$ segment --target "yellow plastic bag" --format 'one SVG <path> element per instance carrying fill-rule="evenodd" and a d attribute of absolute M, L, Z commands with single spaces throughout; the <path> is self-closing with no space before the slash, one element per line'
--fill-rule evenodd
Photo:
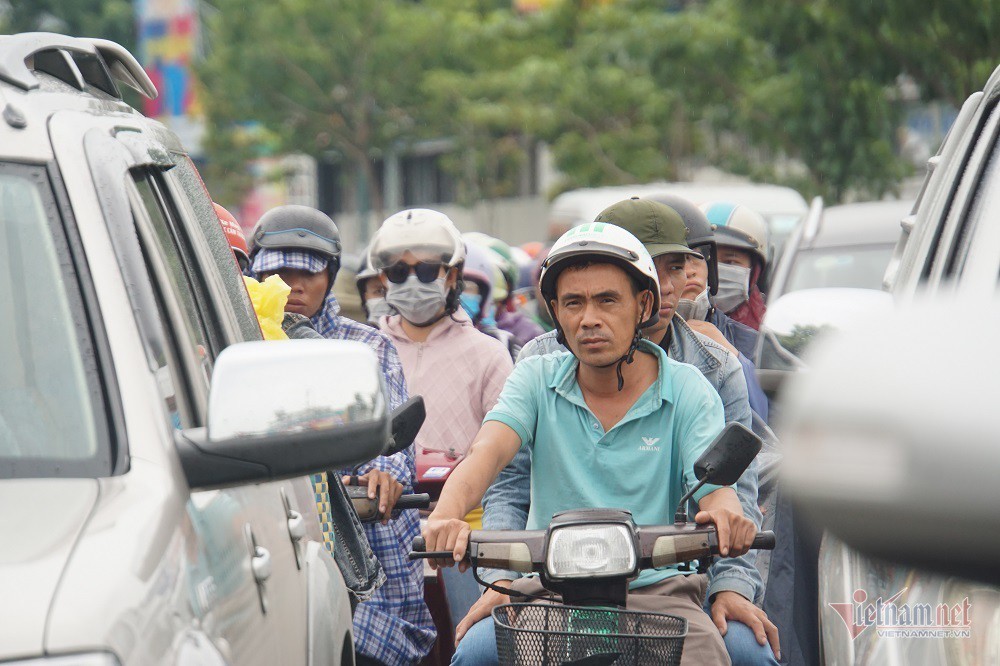
<path fill-rule="evenodd" d="M 271 275 L 262 282 L 249 277 L 244 276 L 244 281 L 261 328 L 265 340 L 285 340 L 289 339 L 282 329 L 285 305 L 291 289 L 281 279 L 278 275 Z"/>

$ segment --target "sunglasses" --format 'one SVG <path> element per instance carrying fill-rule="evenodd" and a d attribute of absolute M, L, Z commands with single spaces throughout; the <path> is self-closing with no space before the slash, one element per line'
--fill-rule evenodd
<path fill-rule="evenodd" d="M 383 271 L 389 281 L 396 284 L 401 284 L 406 280 L 411 273 L 415 273 L 419 281 L 423 283 L 430 283 L 435 281 L 439 276 L 443 263 L 420 262 L 412 266 L 403 262 L 399 262 L 390 266 L 386 267 Z"/>

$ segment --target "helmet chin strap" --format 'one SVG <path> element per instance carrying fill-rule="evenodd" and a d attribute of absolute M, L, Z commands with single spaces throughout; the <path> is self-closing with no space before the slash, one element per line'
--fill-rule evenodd
<path fill-rule="evenodd" d="M 612 364 L 602 367 L 608 367 L 616 363 L 617 389 L 620 393 L 624 387 L 624 379 L 622 369 L 623 364 L 632 364 L 634 361 L 634 356 L 638 346 L 642 339 L 641 331 L 642 325 L 642 314 L 640 314 L 640 318 L 636 325 L 635 331 L 630 346 L 625 354 Z M 644 313 L 646 308 L 647 298 L 644 296 L 642 304 L 642 313 Z"/>

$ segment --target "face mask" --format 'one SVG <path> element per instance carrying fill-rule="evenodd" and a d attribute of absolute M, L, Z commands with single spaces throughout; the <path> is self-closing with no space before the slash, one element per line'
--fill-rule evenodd
<path fill-rule="evenodd" d="M 441 277 L 430 283 L 422 283 L 415 274 L 410 274 L 404 283 L 398 284 L 390 282 L 386 296 L 387 303 L 394 308 L 409 322 L 417 326 L 425 326 L 433 322 L 445 304 L 446 296 L 445 278 Z"/>
<path fill-rule="evenodd" d="M 467 293 L 463 293 L 460 297 L 460 302 L 463 308 L 472 320 L 475 321 L 480 312 L 481 304 L 481 298 L 479 295 Z"/>
<path fill-rule="evenodd" d="M 731 312 L 749 299 L 749 283 L 751 272 L 750 268 L 720 263 L 718 267 L 719 284 L 717 293 L 714 299 L 715 304 L 722 312 L 727 313 Z"/>
<path fill-rule="evenodd" d="M 710 308 L 709 295 L 709 291 L 707 287 L 703 292 L 698 295 L 694 300 L 684 299 L 680 299 L 676 308 L 676 314 L 680 315 L 684 320 L 699 320 L 704 321 L 708 314 Z"/>
<path fill-rule="evenodd" d="M 368 322 L 377 326 L 379 319 L 383 316 L 389 316 L 395 314 L 395 310 L 387 303 L 385 298 L 374 298 L 366 300 L 365 305 L 368 315 Z"/>

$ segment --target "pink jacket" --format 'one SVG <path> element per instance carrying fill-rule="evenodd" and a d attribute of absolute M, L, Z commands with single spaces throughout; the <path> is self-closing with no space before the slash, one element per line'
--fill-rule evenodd
<path fill-rule="evenodd" d="M 451 448 L 464 457 L 481 426 L 486 413 L 494 406 L 513 366 L 510 355 L 504 344 L 476 329 L 463 309 L 436 325 L 424 343 L 413 342 L 403 330 L 399 315 L 384 317 L 379 322 L 381 330 L 391 338 L 399 354 L 410 395 L 423 395 L 428 416 L 416 440 L 417 455 L 424 449 L 448 452 Z"/>

